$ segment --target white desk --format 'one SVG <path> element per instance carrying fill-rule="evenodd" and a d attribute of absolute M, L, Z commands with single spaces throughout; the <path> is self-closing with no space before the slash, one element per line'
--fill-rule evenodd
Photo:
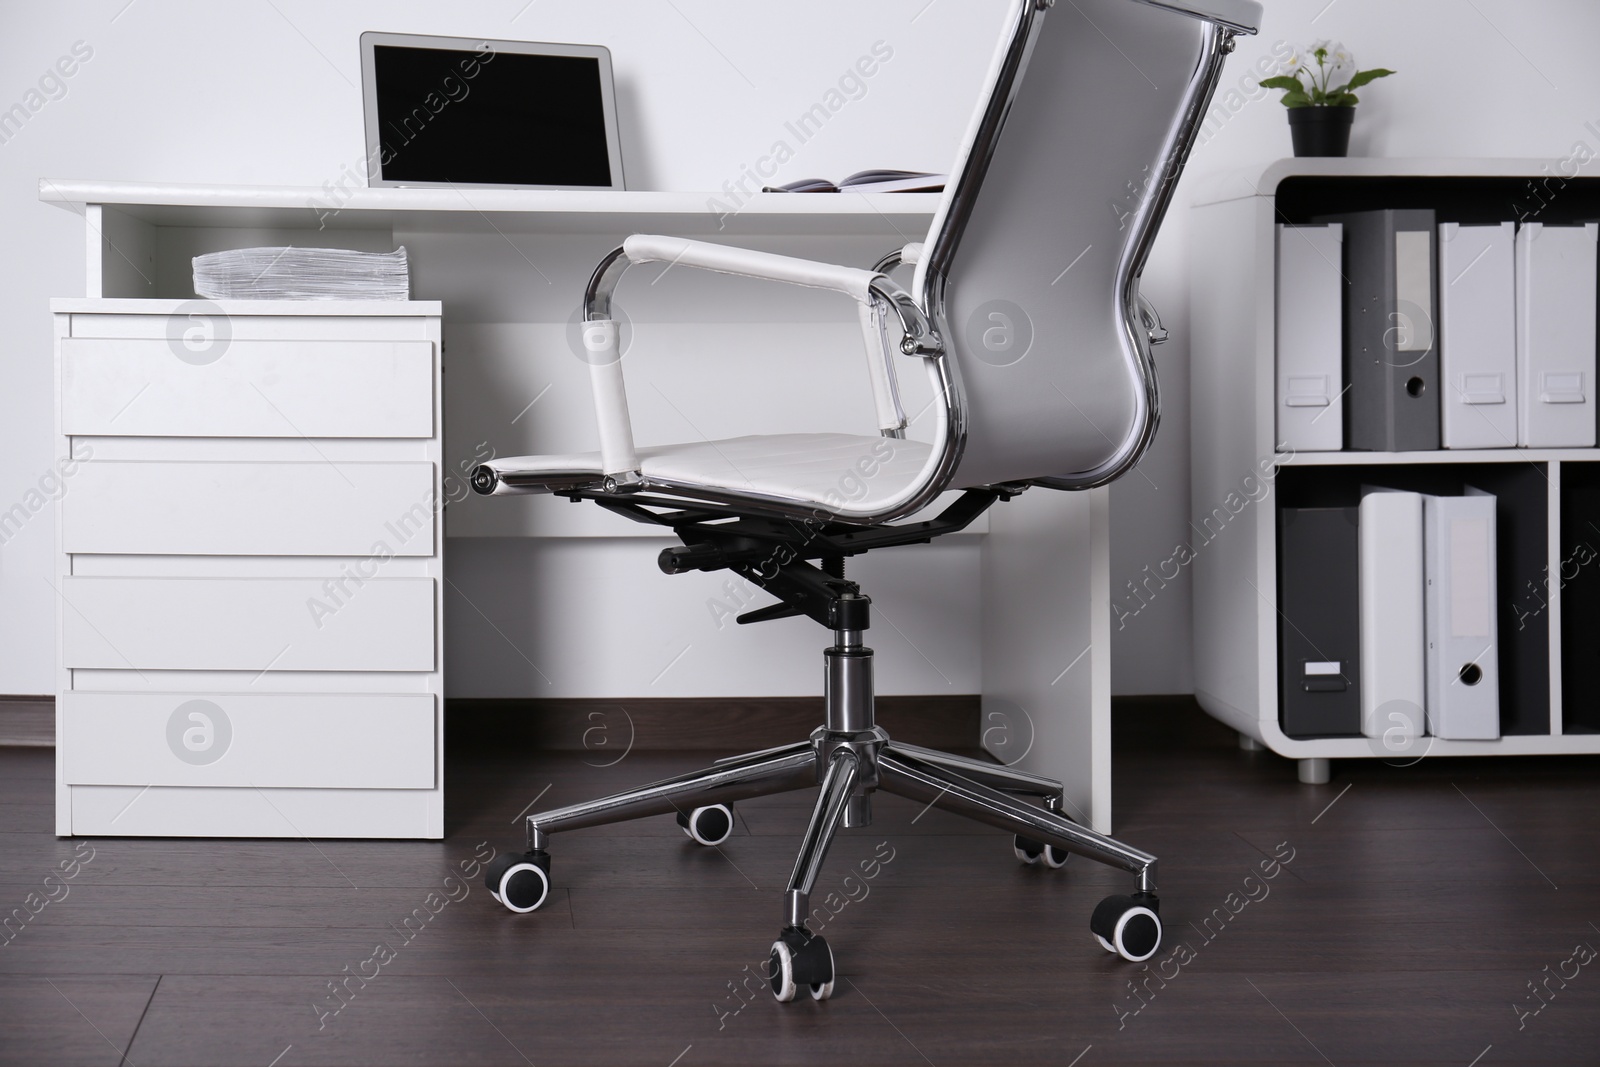
<path fill-rule="evenodd" d="M 183 186 L 44 180 L 40 198 L 78 212 L 85 221 L 86 270 L 81 315 L 132 299 L 155 311 L 192 296 L 190 258 L 202 252 L 253 245 L 296 244 L 387 250 L 402 243 L 410 251 L 414 296 L 442 309 L 444 359 L 442 471 L 451 472 L 486 444 L 502 455 L 588 448 L 595 430 L 587 403 L 536 404 L 547 389 L 586 397 L 583 363 L 567 354 L 584 282 L 596 261 L 631 232 L 695 235 L 835 261 L 869 264 L 893 248 L 924 235 L 938 198 L 932 195 L 757 195 L 727 214 L 714 194 Z M 982 533 L 982 663 L 986 744 L 1006 761 L 1065 779 L 1070 812 L 1103 831 L 1110 830 L 1109 613 L 1106 495 L 1099 490 L 1083 494 L 1032 493 L 993 510 Z M 859 390 L 861 411 L 825 401 L 836 381 L 854 382 L 861 372 L 854 315 L 820 295 L 683 271 L 661 275 L 618 296 L 624 313 L 651 324 L 653 350 L 692 352 L 703 360 L 729 359 L 728 369 L 703 379 L 725 382 L 747 365 L 752 332 L 772 366 L 805 367 L 792 386 L 797 409 L 821 411 L 841 429 L 858 429 L 871 410 L 867 390 Z M 444 531 L 449 537 L 614 538 L 651 536 L 652 531 L 599 512 L 547 500 L 466 499 L 450 506 Z M 694 395 L 638 405 L 636 416 L 643 441 L 681 434 L 683 423 L 714 419 L 718 436 L 769 428 L 772 412 L 729 408 L 726 398 L 694 385 Z M 398 832 L 352 771 L 349 811 L 373 813 L 323 820 L 309 809 L 295 829 L 307 836 L 438 836 L 443 827 Z M 903 375 L 909 411 L 917 411 L 917 375 Z M 274 573 L 299 574 L 293 560 L 273 559 Z M 169 833 L 222 832 L 177 825 Z M 63 670 L 63 693 L 71 691 L 74 672 Z M 271 833 L 255 825 L 240 834 Z"/>

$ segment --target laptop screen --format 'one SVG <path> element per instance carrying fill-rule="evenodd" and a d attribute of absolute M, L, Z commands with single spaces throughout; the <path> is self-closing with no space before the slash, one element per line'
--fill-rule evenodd
<path fill-rule="evenodd" d="M 479 42 L 461 47 L 438 47 L 430 42 L 458 40 L 416 37 L 428 46 L 371 41 L 367 74 L 369 171 L 380 185 L 464 184 L 515 187 L 622 188 L 620 161 L 615 159 L 616 132 L 608 59 L 603 48 Z M 399 35 L 366 35 L 393 39 Z"/>

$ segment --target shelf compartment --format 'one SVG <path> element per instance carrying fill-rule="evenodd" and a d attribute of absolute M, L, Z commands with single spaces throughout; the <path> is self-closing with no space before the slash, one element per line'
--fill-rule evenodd
<path fill-rule="evenodd" d="M 1595 696 L 1600 680 L 1600 462 L 1565 462 L 1561 466 L 1560 531 L 1558 554 L 1553 573 L 1546 575 L 1542 584 L 1558 586 L 1561 611 L 1560 657 L 1564 734 L 1600 734 L 1600 703 Z"/>
<path fill-rule="evenodd" d="M 1281 467 L 1277 482 L 1279 509 L 1352 507 L 1358 505 L 1363 484 L 1434 494 L 1455 495 L 1469 485 L 1494 494 L 1497 500 L 1497 616 L 1500 651 L 1500 714 L 1502 735 L 1549 735 L 1551 728 L 1549 617 L 1541 602 L 1523 602 L 1527 584 L 1541 580 L 1548 562 L 1548 525 L 1549 473 L 1546 464 L 1454 463 L 1419 466 L 1381 464 Z"/>

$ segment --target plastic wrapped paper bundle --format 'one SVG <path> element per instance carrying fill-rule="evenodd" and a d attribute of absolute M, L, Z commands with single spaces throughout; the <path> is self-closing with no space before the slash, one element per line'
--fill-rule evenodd
<path fill-rule="evenodd" d="M 406 248 L 402 245 L 392 252 L 375 253 L 329 248 L 265 247 L 227 250 L 193 257 L 194 290 L 197 296 L 212 299 L 260 299 L 311 300 L 358 299 L 405 300 L 409 298 L 409 272 Z"/>

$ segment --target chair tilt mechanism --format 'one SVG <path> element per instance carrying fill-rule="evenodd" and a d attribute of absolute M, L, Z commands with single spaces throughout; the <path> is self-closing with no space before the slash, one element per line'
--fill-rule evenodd
<path fill-rule="evenodd" d="M 593 502 L 628 519 L 668 527 L 683 544 L 659 555 L 664 572 L 731 570 L 776 597 L 776 603 L 739 616 L 740 624 L 804 615 L 834 632 L 825 657 L 825 721 L 804 741 L 719 761 L 707 769 L 526 818 L 528 851 L 497 858 L 485 876 L 491 894 L 513 912 L 535 911 L 550 897 L 552 834 L 646 816 L 672 814 L 693 842 L 718 847 L 731 836 L 735 801 L 820 786 L 784 900 L 782 927 L 771 948 L 769 982 L 778 1001 L 831 996 L 836 973 L 831 948 L 807 928 L 811 892 L 838 829 L 870 825 L 872 794 L 880 789 L 1011 832 L 1018 859 L 1059 869 L 1074 852 L 1133 874 L 1131 893 L 1107 897 L 1092 911 L 1090 930 L 1103 948 L 1133 962 L 1150 958 L 1161 944 L 1155 857 L 1077 824 L 1064 813 L 1063 783 L 1006 766 L 893 741 L 875 721 L 869 597 L 844 572 L 845 557 L 959 532 L 991 506 L 1026 492 L 1101 486 L 1131 469 L 1152 440 L 1159 408 L 1151 346 L 1166 339 L 1159 320 L 1137 289 L 1145 259 L 1236 35 L 1254 32 L 1262 12 L 1254 0 L 1012 0 L 981 97 L 926 239 L 891 253 L 870 270 L 667 236 L 633 235 L 598 263 L 584 296 L 583 337 L 598 426 L 598 451 L 494 459 L 473 471 L 473 490 L 484 495 L 543 493 Z M 635 447 L 612 294 L 630 266 L 657 263 L 829 290 L 855 300 L 878 433 L 785 433 Z M 916 420 L 905 418 L 896 367 L 920 370 L 931 398 Z M 842 474 L 871 470 L 863 491 L 847 500 L 836 491 Z M 950 490 L 960 493 L 933 520 L 912 520 Z M 917 268 L 909 292 L 888 276 L 901 263 Z M 750 343 L 752 358 L 769 358 L 757 335 Z"/>

